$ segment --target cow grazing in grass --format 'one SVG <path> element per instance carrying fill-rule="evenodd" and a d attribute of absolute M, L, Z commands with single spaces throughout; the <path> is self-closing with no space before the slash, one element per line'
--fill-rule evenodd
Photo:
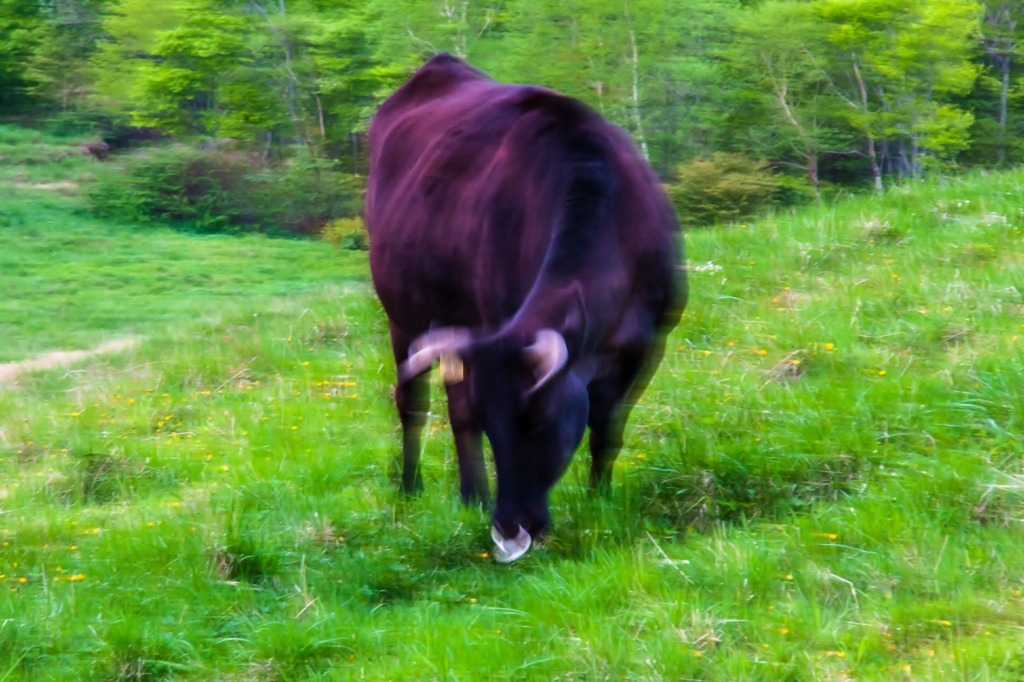
<path fill-rule="evenodd" d="M 429 404 L 427 370 L 441 359 L 459 464 L 463 501 L 489 500 L 481 434 L 485 432 L 492 446 L 498 483 L 492 531 L 501 561 L 519 557 L 550 522 L 548 495 L 590 426 L 591 484 L 599 489 L 609 484 L 612 464 L 620 449 L 625 416 L 663 354 L 664 335 L 674 326 L 686 301 L 686 286 L 677 219 L 656 177 L 628 135 L 582 103 L 548 89 L 497 83 L 457 58 L 439 53 L 379 108 L 369 132 L 371 164 L 366 204 L 373 281 L 389 321 L 398 374 L 396 401 L 403 429 L 403 490 L 419 490 L 419 439 Z"/>

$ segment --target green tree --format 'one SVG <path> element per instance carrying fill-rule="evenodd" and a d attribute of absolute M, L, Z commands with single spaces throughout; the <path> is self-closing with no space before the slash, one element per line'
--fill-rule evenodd
<path fill-rule="evenodd" d="M 326 144 L 357 175 L 366 167 L 367 159 L 360 152 L 369 120 L 379 103 L 408 77 L 407 68 L 394 63 L 382 63 L 376 56 L 376 42 L 372 31 L 376 19 L 367 3 L 360 0 L 341 3 L 320 15 L 309 37 L 309 57 L 315 70 L 315 82 L 311 94 L 315 102 L 318 121 Z"/>
<path fill-rule="evenodd" d="M 168 132 L 208 135 L 224 135 L 258 131 L 271 125 L 275 117 L 267 97 L 245 80 L 243 70 L 252 63 L 246 43 L 252 31 L 252 18 L 223 11 L 223 7 L 208 0 L 191 0 L 182 6 L 183 22 L 179 27 L 157 34 L 153 49 L 154 63 L 142 66 L 135 95 L 137 107 L 134 120 L 139 124 L 158 127 Z M 238 111 L 232 107 L 244 102 L 244 110 Z"/>
<path fill-rule="evenodd" d="M 1024 3 L 1019 0 L 986 0 L 984 7 L 984 18 L 980 26 L 983 44 L 988 58 L 999 79 L 999 100 L 997 122 L 999 129 L 997 144 L 997 164 L 1002 165 L 1006 162 L 1007 148 L 1007 127 L 1009 98 L 1011 90 L 1011 76 L 1018 63 L 1024 43 L 1024 32 L 1021 25 L 1024 18 Z"/>
<path fill-rule="evenodd" d="M 144 70 L 158 59 L 153 54 L 161 34 L 178 27 L 184 22 L 184 16 L 177 0 L 121 0 L 111 7 L 103 18 L 102 36 L 92 61 L 92 71 L 95 75 L 94 95 L 98 103 L 105 108 L 116 111 L 130 110 L 135 106 L 134 98 Z"/>
<path fill-rule="evenodd" d="M 0 111 L 11 111 L 26 106 L 31 96 L 29 91 L 33 83 L 28 70 L 28 64 L 38 46 L 41 39 L 40 30 L 46 23 L 39 3 L 34 0 L 0 0 Z"/>
<path fill-rule="evenodd" d="M 739 11 L 739 3 L 732 0 L 605 0 L 589 2 L 522 0 L 509 4 L 494 34 L 501 36 L 500 49 L 487 52 L 495 57 L 486 67 L 501 80 L 538 83 L 582 99 L 631 132 L 642 149 L 665 178 L 671 176 L 680 160 L 711 153 L 719 143 L 730 98 L 737 94 L 718 53 L 731 36 L 732 16 Z"/>
<path fill-rule="evenodd" d="M 836 145 L 844 145 L 837 120 L 835 96 L 828 86 L 824 54 L 825 32 L 809 4 L 779 0 L 766 3 L 743 16 L 738 23 L 737 36 L 729 51 L 732 64 L 751 87 L 750 97 L 760 101 L 762 109 L 769 112 L 770 145 L 767 152 L 788 157 L 786 163 L 800 168 L 806 175 L 808 183 L 819 200 L 819 160 L 823 153 L 848 153 L 848 149 Z"/>
<path fill-rule="evenodd" d="M 861 98 L 860 114 L 853 118 L 867 135 L 882 135 L 884 164 L 899 176 L 920 175 L 926 166 L 949 161 L 969 144 L 968 131 L 973 121 L 973 115 L 951 103 L 951 97 L 969 92 L 980 71 L 969 57 L 977 38 L 981 7 L 975 3 L 962 0 L 819 0 L 815 8 L 830 26 L 830 40 L 837 49 L 833 70 L 853 75 L 869 95 Z M 847 94 L 846 100 L 856 102 L 857 96 Z"/>

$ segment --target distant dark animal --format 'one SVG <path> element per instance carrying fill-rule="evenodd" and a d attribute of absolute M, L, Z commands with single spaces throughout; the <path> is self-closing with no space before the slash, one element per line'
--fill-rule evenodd
<path fill-rule="evenodd" d="M 101 162 L 107 159 L 110 147 L 105 141 L 85 143 L 82 148 L 82 154 L 91 155 L 97 160 Z"/>
<path fill-rule="evenodd" d="M 404 433 L 402 489 L 421 489 L 419 436 L 429 407 L 427 371 L 440 358 L 445 376 L 451 426 L 457 448 L 463 501 L 489 499 L 481 436 L 486 433 L 494 451 L 498 497 L 493 513 L 495 540 L 536 537 L 549 525 L 548 495 L 590 426 L 591 484 L 599 488 L 609 485 L 612 462 L 621 448 L 624 419 L 663 354 L 664 336 L 676 323 L 687 299 L 677 218 L 654 174 L 628 135 L 582 103 L 548 89 L 498 83 L 455 57 L 439 53 L 379 108 L 369 131 L 371 168 L 366 199 L 372 278 L 388 318 L 398 375 L 395 397 Z"/>

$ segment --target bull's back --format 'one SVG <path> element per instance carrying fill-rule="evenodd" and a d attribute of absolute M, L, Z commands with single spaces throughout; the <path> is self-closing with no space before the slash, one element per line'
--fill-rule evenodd
<path fill-rule="evenodd" d="M 431 97 L 399 97 L 398 105 L 385 105 L 371 128 L 371 174 L 367 200 L 367 217 L 371 238 L 371 267 L 377 292 L 391 319 L 411 333 L 425 329 L 432 323 L 477 326 L 498 325 L 519 307 L 541 265 L 557 211 L 557 160 L 545 164 L 539 156 L 556 156 L 555 149 L 542 150 L 544 117 L 523 112 L 523 100 L 539 89 L 503 85 L 471 76 Z"/>
<path fill-rule="evenodd" d="M 570 138 L 589 135 L 608 152 L 610 171 L 616 181 L 613 230 L 628 259 L 637 250 L 669 254 L 673 217 L 652 174 L 625 135 L 580 103 L 546 89 L 498 84 L 455 58 L 437 57 L 383 104 L 370 129 L 371 173 L 367 196 L 367 219 L 371 237 L 371 268 L 377 292 L 391 320 L 412 335 L 434 324 L 497 327 L 513 316 L 523 303 L 541 269 L 562 209 L 573 163 Z M 632 263 L 621 262 L 619 278 L 631 279 Z"/>

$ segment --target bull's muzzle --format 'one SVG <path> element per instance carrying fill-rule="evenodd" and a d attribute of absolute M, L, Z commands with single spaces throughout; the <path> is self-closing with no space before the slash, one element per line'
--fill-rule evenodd
<path fill-rule="evenodd" d="M 494 553 L 495 559 L 501 563 L 509 563 L 521 557 L 527 552 L 531 545 L 532 539 L 528 532 L 521 525 L 515 538 L 509 539 L 505 539 L 497 529 L 498 528 L 492 526 L 491 536 L 496 546 Z"/>

